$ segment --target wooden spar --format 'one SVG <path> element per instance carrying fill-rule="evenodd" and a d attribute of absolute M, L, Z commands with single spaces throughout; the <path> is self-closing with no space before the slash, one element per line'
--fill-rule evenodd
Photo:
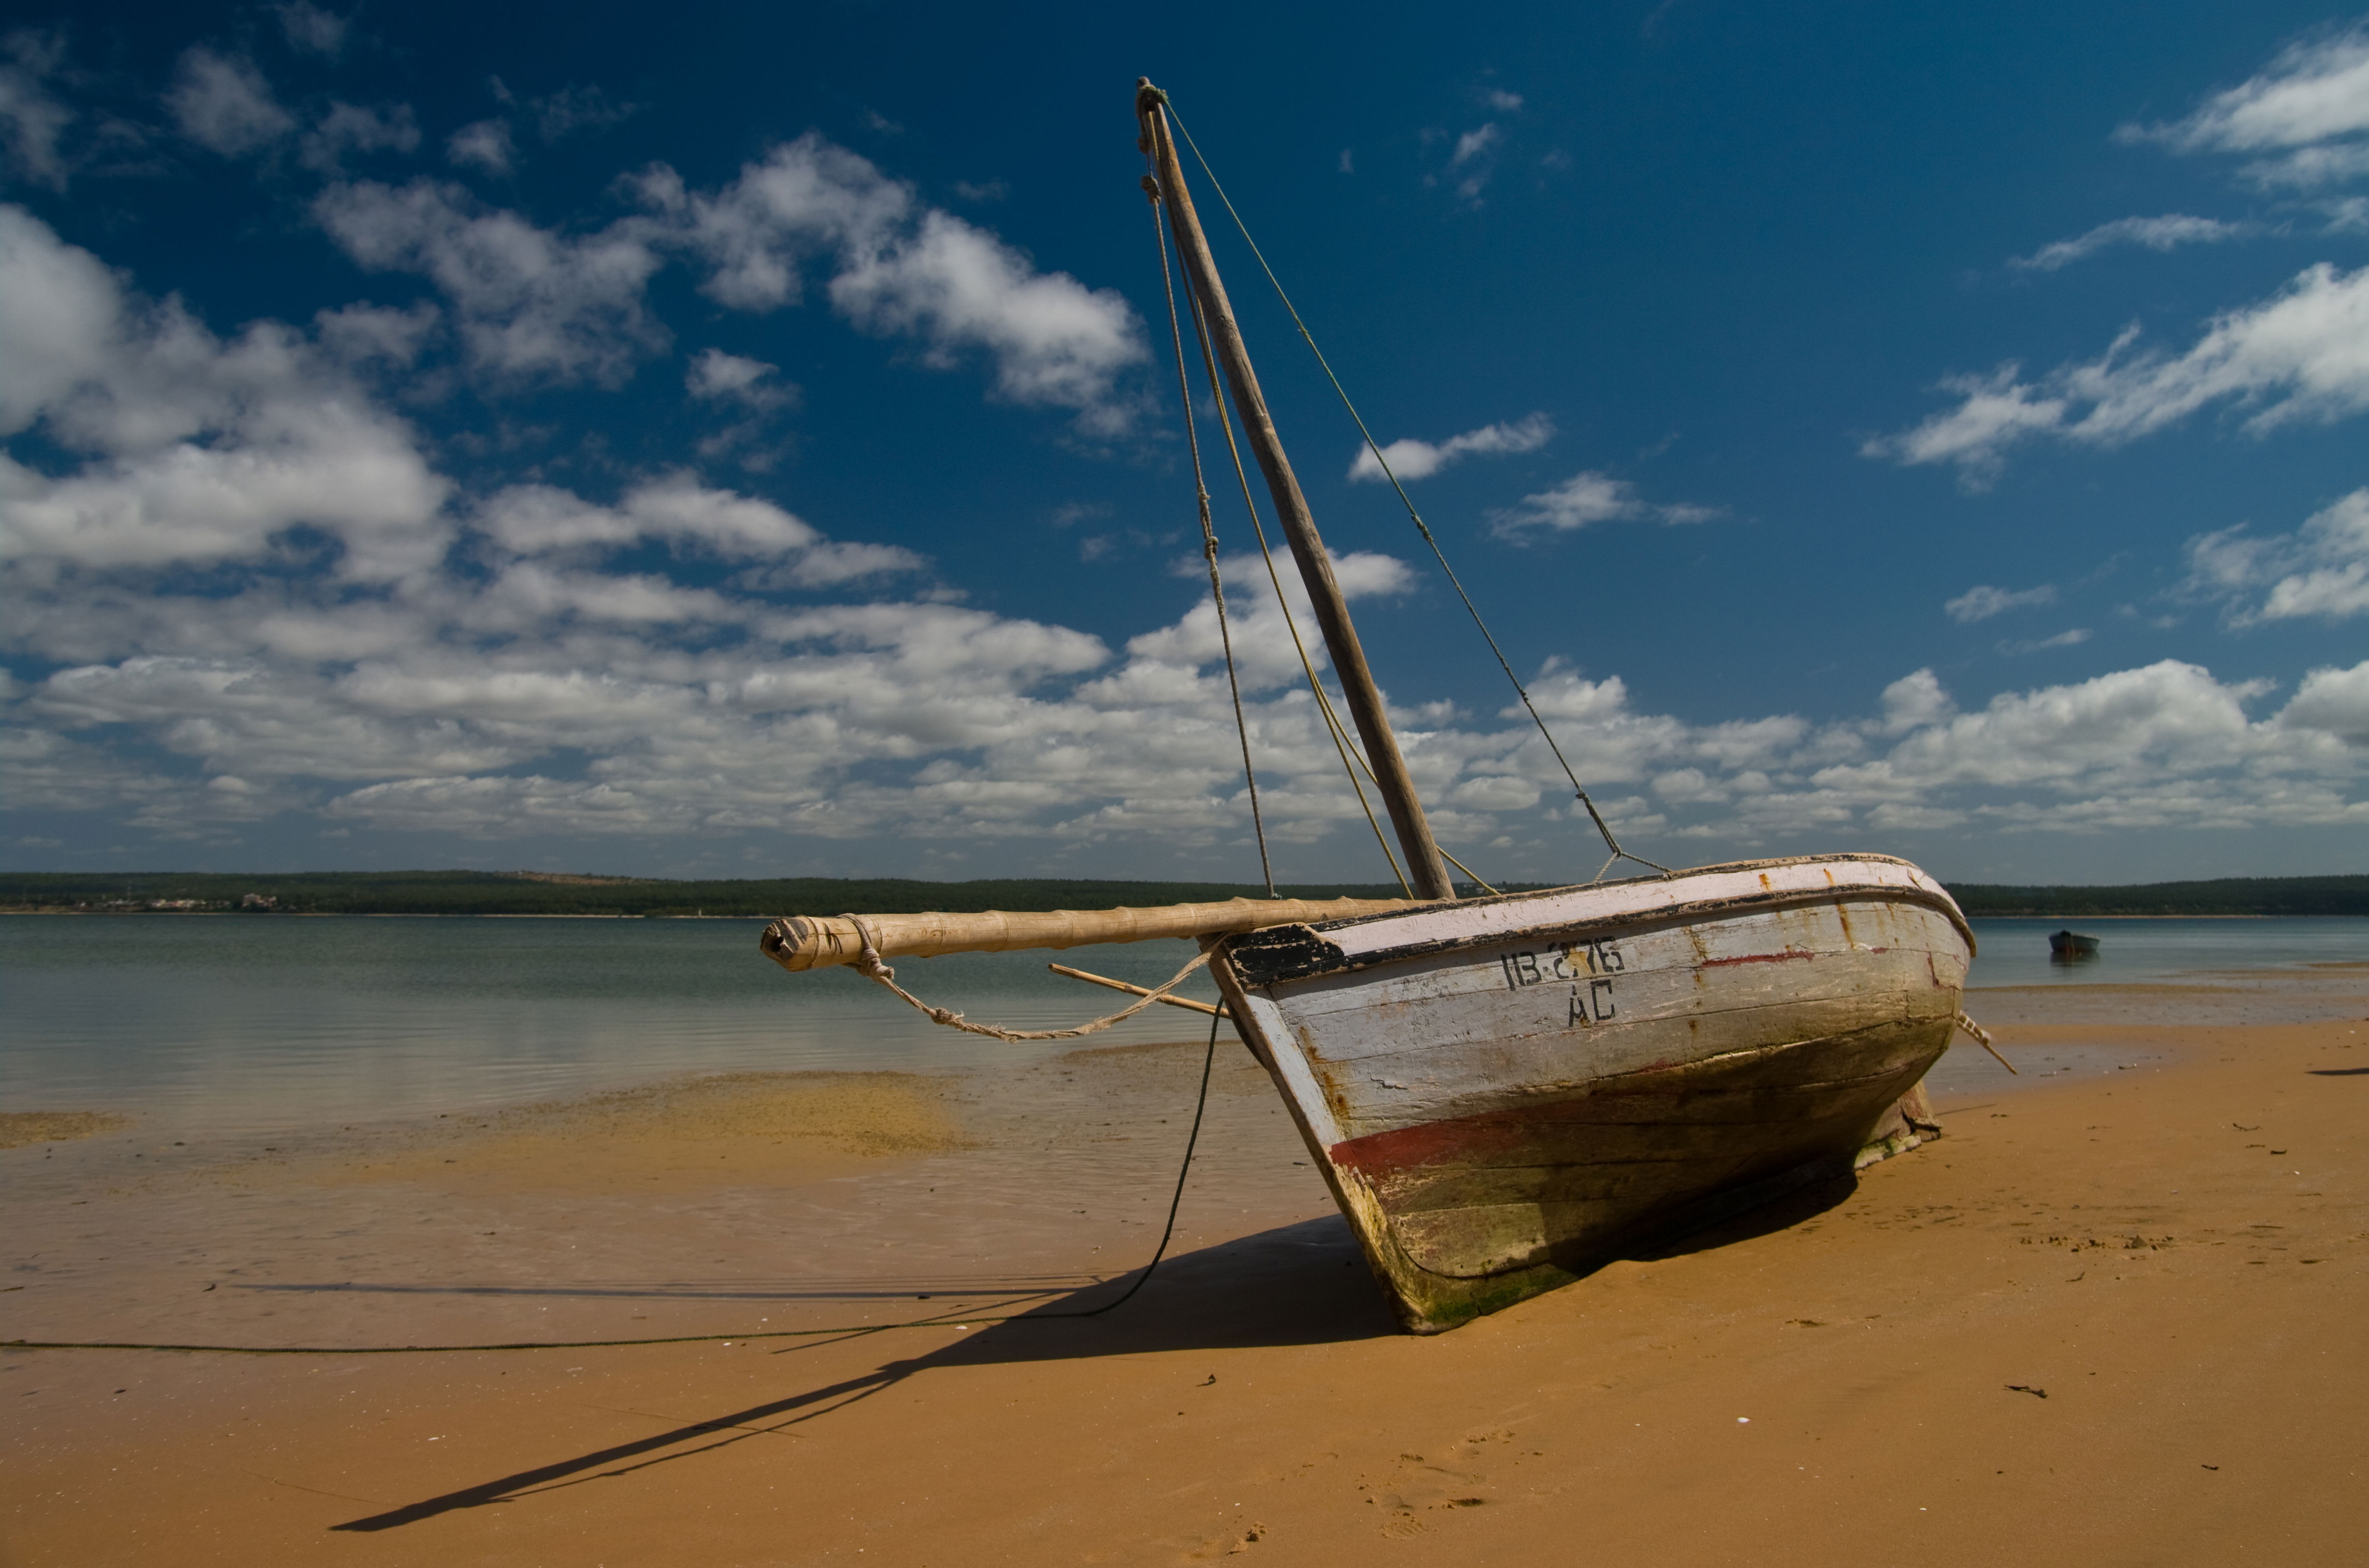
<path fill-rule="evenodd" d="M 1156 158 L 1161 198 L 1167 208 L 1187 272 L 1246 434 L 1273 499 L 1403 853 L 1412 888 L 1423 899 L 1453 899 L 1455 893 L 1390 726 L 1321 537 L 1277 434 L 1185 184 L 1166 114 L 1164 96 L 1145 78 L 1139 78 L 1137 102 L 1143 148 Z"/>
<path fill-rule="evenodd" d="M 1170 938 L 1192 938 L 1247 932 L 1278 924 L 1329 921 L 1403 910 L 1413 906 L 1406 900 L 1343 898 L 1331 900 L 1252 899 L 1093 911 L 893 913 L 840 917 L 788 917 L 772 921 L 761 938 L 761 950 L 786 969 L 796 971 L 857 963 L 867 934 L 883 958 L 1070 946 Z"/>
<path fill-rule="evenodd" d="M 1052 972 L 1104 987 L 1139 996 L 1150 996 L 1155 993 L 1150 989 L 1057 963 L 1047 965 L 1047 968 Z M 1160 994 L 1156 999 L 1162 1003 L 1215 1016 L 1226 1016 L 1225 1009 L 1191 999 L 1169 994 Z"/>

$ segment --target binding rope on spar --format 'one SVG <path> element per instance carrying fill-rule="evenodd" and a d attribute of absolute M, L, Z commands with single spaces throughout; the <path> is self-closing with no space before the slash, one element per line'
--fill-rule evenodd
<path fill-rule="evenodd" d="M 841 916 L 854 925 L 863 944 L 853 967 L 942 1025 L 967 1033 L 1007 1041 L 1036 1041 L 1077 1038 L 1101 1032 L 1166 999 L 1173 990 L 1208 961 L 1206 951 L 1196 955 L 1163 985 L 1143 993 L 1138 1001 L 1120 1011 L 1079 1025 L 1055 1030 L 1016 1030 L 970 1022 L 961 1013 L 931 1005 L 897 983 L 894 969 L 884 961 L 873 934 L 862 918 L 850 914 Z"/>

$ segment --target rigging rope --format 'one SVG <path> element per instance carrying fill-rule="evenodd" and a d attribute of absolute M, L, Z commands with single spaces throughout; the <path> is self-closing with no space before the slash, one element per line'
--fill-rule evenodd
<path fill-rule="evenodd" d="M 1242 758 L 1253 825 L 1268 897 L 1277 897 L 1264 827 L 1221 582 L 1219 550 L 1200 456 L 1187 369 L 1181 339 L 1164 223 L 1165 212 L 1156 180 L 1147 173 L 1142 183 L 1154 217 L 1155 245 L 1159 254 L 1193 471 L 1199 521 Z M 1200 322 L 1196 309 L 1196 332 Z"/>
<path fill-rule="evenodd" d="M 1269 281 L 1394 490 L 1512 685 L 1612 855 L 1594 878 L 1599 880 L 1618 861 L 1628 858 L 1671 877 L 1672 870 L 1623 849 L 1562 750 L 1527 690 L 1406 491 L 1252 235 L 1169 98 L 1162 99 L 1177 129 Z"/>
<path fill-rule="evenodd" d="M 1318 677 L 1290 607 L 1247 476 L 1227 398 L 1217 367 L 1207 325 L 1198 298 L 1188 290 L 1187 302 L 1219 422 L 1266 570 L 1304 672 L 1364 815 L 1403 893 L 1413 898 L 1411 887 L 1356 778 L 1356 768 L 1363 767 L 1371 781 L 1371 766 L 1352 744 Z M 1147 188 L 1158 200 L 1156 178 L 1146 175 Z M 1175 326 L 1173 292 L 1170 297 L 1172 329 Z M 1164 246 L 1162 252 L 1164 280 L 1167 258 Z"/>

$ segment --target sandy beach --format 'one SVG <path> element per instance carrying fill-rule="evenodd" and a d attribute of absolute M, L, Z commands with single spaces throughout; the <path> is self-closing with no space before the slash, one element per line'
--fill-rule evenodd
<path fill-rule="evenodd" d="M 1936 1074 L 1941 1141 L 1433 1340 L 1399 1336 L 1269 1087 L 1231 1038 L 1220 1040 L 1207 1121 L 1171 1256 L 1141 1293 L 1105 1317 L 1047 1317 L 1105 1301 L 1158 1238 L 1201 1066 L 1202 1040 L 1077 1052 L 1007 1074 L 740 1074 L 418 1125 L 321 1128 L 268 1146 L 158 1145 L 131 1125 L 0 1149 L 12 1212 L 0 1337 L 354 1345 L 752 1333 L 935 1320 L 933 1326 L 596 1350 L 268 1357 L 97 1351 L 0 1353 L 0 1558 L 9 1564 L 956 1564 L 1209 1561 L 1654 1563 L 2351 1563 L 2369 1533 L 2368 966 L 2308 974 L 1970 996 L 2023 1078 L 1964 1046 Z"/>

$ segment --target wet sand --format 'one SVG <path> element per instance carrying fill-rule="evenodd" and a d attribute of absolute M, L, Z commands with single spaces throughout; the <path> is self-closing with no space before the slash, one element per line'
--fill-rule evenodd
<path fill-rule="evenodd" d="M 1012 1073 L 734 1075 L 473 1119 L 318 1130 L 267 1147 L 154 1146 L 134 1127 L 0 1151 L 11 1206 L 0 1336 L 358 1345 L 754 1332 L 939 1319 L 933 1327 L 634 1348 L 424 1356 L 0 1352 L 0 1561 L 11 1564 L 941 1564 L 1247 1561 L 1657 1563 L 2353 1562 L 2369 1530 L 2369 972 L 2111 993 L 2089 986 L 1969 997 L 2025 1078 L 1962 1047 L 1938 1074 L 1942 1141 L 1432 1340 L 1398 1336 L 1264 1076 L 1224 1039 L 1175 1252 L 1142 1292 L 1106 1317 L 988 1319 L 1105 1302 L 1158 1237 L 1200 1069 L 1202 1042 L 1079 1052 Z"/>

